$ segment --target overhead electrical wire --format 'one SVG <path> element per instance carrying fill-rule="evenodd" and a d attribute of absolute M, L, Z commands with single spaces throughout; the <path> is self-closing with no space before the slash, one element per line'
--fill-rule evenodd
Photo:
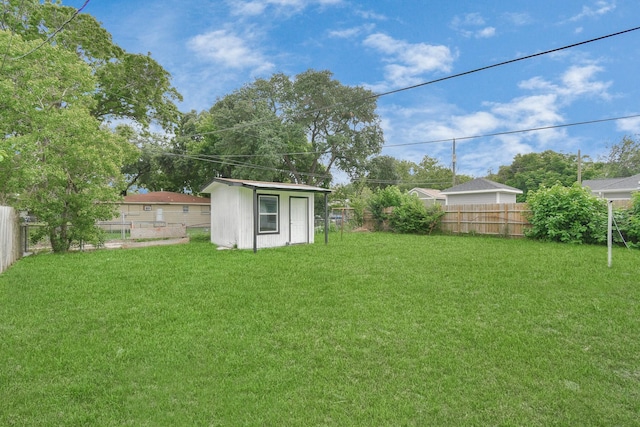
<path fill-rule="evenodd" d="M 640 114 L 610 118 L 598 119 L 571 123 L 515 130 L 478 135 L 455 137 L 450 138 L 418 142 L 388 145 L 386 145 L 382 148 L 440 143 L 450 142 L 455 139 L 457 141 L 474 139 L 521 133 L 533 132 L 552 129 L 600 123 L 612 121 L 629 119 L 640 118 Z M 242 167 L 253 169 L 269 170 L 282 173 L 293 174 L 292 170 L 287 170 L 244 162 L 229 160 L 227 159 L 231 157 L 258 157 L 291 155 L 314 154 L 322 154 L 318 152 L 279 153 L 263 154 L 237 155 L 229 155 L 219 154 L 215 155 L 189 154 L 172 153 L 160 153 L 163 155 L 181 157 L 213 163 Z M 365 178 L 359 178 L 364 179 L 368 182 L 384 184 L 401 184 L 403 181 L 389 180 L 380 180 Z M 315 177 L 324 179 L 332 176 L 328 174 L 318 174 L 302 172 L 295 172 L 300 175 Z M 427 183 L 412 183 L 415 184 L 441 184 L 438 182 L 429 182 Z"/>
<path fill-rule="evenodd" d="M 478 135 L 457 137 L 419 142 L 405 143 L 391 144 L 383 146 L 382 149 L 404 146 L 420 145 L 436 143 L 450 142 L 453 140 L 458 141 L 507 135 L 519 133 L 523 133 L 562 128 L 576 126 L 628 119 L 640 118 L 640 114 L 636 114 L 634 115 L 624 116 L 612 118 L 599 119 L 563 124 L 544 126 L 519 130 L 504 131 Z"/>
<path fill-rule="evenodd" d="M 85 0 L 84 4 L 79 8 L 59 27 L 50 34 L 44 41 L 32 49 L 24 54 L 16 57 L 10 57 L 11 60 L 17 60 L 22 59 L 30 55 L 38 50 L 48 43 L 59 33 L 70 23 L 75 19 L 77 15 L 81 13 L 83 9 L 87 6 L 90 0 Z"/>
<path fill-rule="evenodd" d="M 407 86 L 389 91 L 371 95 L 347 102 L 337 103 L 313 110 L 305 111 L 304 114 L 313 114 L 341 106 L 346 105 L 352 105 L 409 90 L 476 73 L 502 66 L 557 52 L 599 41 L 621 35 L 640 30 L 640 26 L 636 27 L 579 42 L 548 50 L 481 67 L 413 85 Z M 198 136 L 210 134 L 214 134 L 242 129 L 248 127 L 270 123 L 275 121 L 282 120 L 282 117 L 278 117 L 252 122 L 247 122 L 226 128 L 200 133 L 193 136 Z"/>

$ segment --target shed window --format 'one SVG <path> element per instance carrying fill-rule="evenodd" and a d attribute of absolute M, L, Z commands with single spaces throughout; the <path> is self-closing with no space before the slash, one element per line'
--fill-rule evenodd
<path fill-rule="evenodd" d="M 258 195 L 259 203 L 259 233 L 279 233 L 279 197 L 275 195 Z"/>
<path fill-rule="evenodd" d="M 151 205 L 144 205 L 143 208 L 144 211 L 151 211 L 152 209 Z"/>
<path fill-rule="evenodd" d="M 187 205 L 183 205 L 182 209 L 183 213 L 188 213 L 189 211 L 189 206 Z"/>

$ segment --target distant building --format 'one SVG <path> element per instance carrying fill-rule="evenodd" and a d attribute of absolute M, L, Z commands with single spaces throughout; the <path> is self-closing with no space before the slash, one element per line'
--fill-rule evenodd
<path fill-rule="evenodd" d="M 478 178 L 441 191 L 441 194 L 446 196 L 446 205 L 473 204 L 491 204 L 516 203 L 516 196 L 523 193 L 523 191 L 513 187 L 483 178 Z"/>
<path fill-rule="evenodd" d="M 446 205 L 446 196 L 442 194 L 439 190 L 426 188 L 414 188 L 409 191 L 409 194 L 416 195 L 427 207 L 435 204 Z"/>
<path fill-rule="evenodd" d="M 593 180 L 587 180 L 583 181 L 582 186 L 590 189 L 595 196 L 611 200 L 630 200 L 633 192 L 640 191 L 640 173 L 634 176 L 623 178 L 597 179 Z"/>
<path fill-rule="evenodd" d="M 113 221 L 121 221 L 124 214 L 124 219 L 127 223 L 136 222 L 163 222 L 169 224 L 183 224 L 189 227 L 210 227 L 210 199 L 196 196 L 172 192 L 161 191 L 142 194 L 132 194 L 125 196 L 119 206 L 120 216 Z"/>

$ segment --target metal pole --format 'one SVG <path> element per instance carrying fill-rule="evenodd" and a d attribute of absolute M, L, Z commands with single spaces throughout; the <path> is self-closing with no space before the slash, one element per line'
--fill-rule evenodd
<path fill-rule="evenodd" d="M 452 150 L 452 176 L 453 174 L 452 182 L 452 186 L 456 186 L 456 160 L 457 162 L 456 155 L 456 143 L 455 139 L 453 139 Z"/>
<path fill-rule="evenodd" d="M 610 268 L 612 265 L 612 221 L 613 215 L 612 200 L 608 200 L 608 222 L 607 233 L 608 255 L 608 267 Z"/>
<path fill-rule="evenodd" d="M 123 211 L 121 214 L 122 219 L 121 232 L 122 241 L 123 240 L 125 240 L 125 214 Z"/>
<path fill-rule="evenodd" d="M 324 192 L 324 201 L 325 209 L 324 222 L 325 240 L 325 244 L 328 244 L 329 221 L 328 204 L 328 194 Z"/>
<path fill-rule="evenodd" d="M 253 198 L 254 218 L 254 222 L 253 245 L 253 252 L 256 253 L 257 251 L 257 238 L 259 227 L 259 211 L 257 191 L 255 187 L 253 189 Z"/>

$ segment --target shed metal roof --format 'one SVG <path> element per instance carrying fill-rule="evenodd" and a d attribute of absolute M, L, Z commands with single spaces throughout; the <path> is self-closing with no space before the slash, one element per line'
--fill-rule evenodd
<path fill-rule="evenodd" d="M 225 184 L 231 186 L 240 186 L 253 189 L 277 190 L 292 191 L 317 192 L 326 193 L 330 193 L 332 190 L 324 188 L 312 186 L 304 184 L 282 183 L 247 180 L 224 178 L 215 178 L 203 188 L 201 192 L 210 193 L 213 185 L 217 183 Z"/>

